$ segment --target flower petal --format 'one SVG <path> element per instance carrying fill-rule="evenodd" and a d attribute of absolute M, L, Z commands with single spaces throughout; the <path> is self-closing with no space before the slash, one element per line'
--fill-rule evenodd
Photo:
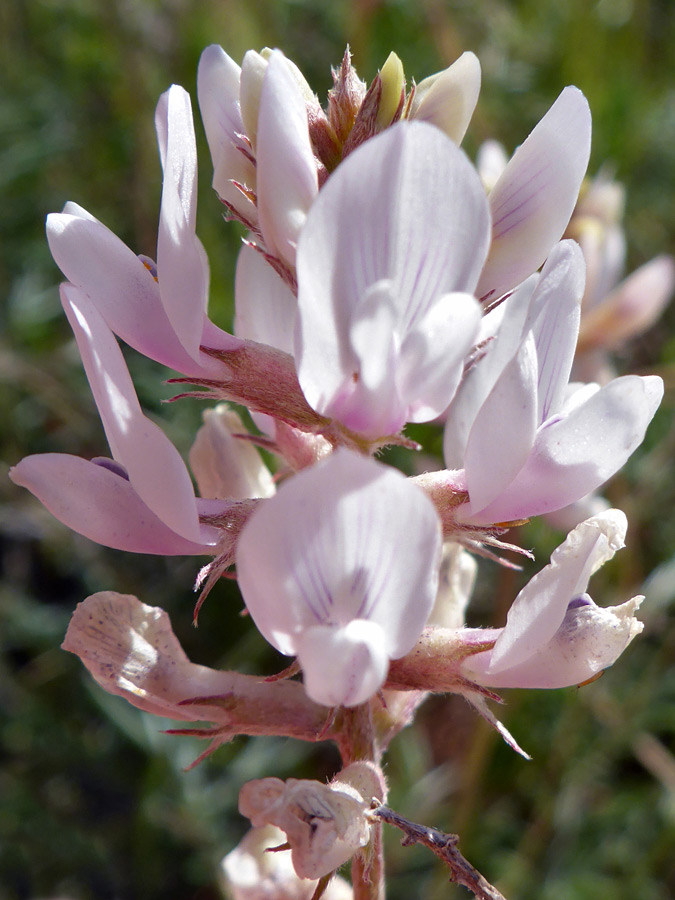
<path fill-rule="evenodd" d="M 531 455 L 518 475 L 504 493 L 483 510 L 475 511 L 470 503 L 461 515 L 464 521 L 481 524 L 505 521 L 552 512 L 580 499 L 597 488 L 617 472 L 643 440 L 645 432 L 662 398 L 664 385 L 658 376 L 622 376 L 595 392 L 561 418 L 552 420 L 539 429 Z"/>
<path fill-rule="evenodd" d="M 489 223 L 484 193 L 478 177 L 462 152 L 436 128 L 414 122 L 397 124 L 360 146 L 334 171 L 312 207 L 298 247 L 299 320 L 295 347 L 300 382 L 309 403 L 318 411 L 331 416 L 334 399 L 348 393 L 359 380 L 363 360 L 356 354 L 350 332 L 359 308 L 378 283 L 390 283 L 389 295 L 395 304 L 395 329 L 399 345 L 404 346 L 407 335 L 417 329 L 435 305 L 445 303 L 447 293 L 472 293 L 484 257 Z M 396 376 L 387 375 L 379 390 L 381 404 L 393 408 L 395 404 L 387 391 L 397 391 Z M 381 435 L 382 422 L 359 426 L 363 434 Z M 398 422 L 404 421 L 409 410 L 399 409 Z M 415 402 L 423 407 L 427 399 L 420 393 Z"/>
<path fill-rule="evenodd" d="M 560 626 L 552 638 L 525 661 L 510 668 L 493 673 L 489 667 L 484 674 L 481 657 L 488 657 L 490 653 L 468 658 L 463 668 L 471 678 L 486 686 L 500 688 L 529 688 L 552 689 L 582 684 L 613 664 L 634 637 L 642 631 L 644 625 L 633 616 L 643 598 L 636 597 L 619 606 L 606 608 L 599 607 L 588 598 L 580 605 L 571 604 Z"/>
<path fill-rule="evenodd" d="M 162 302 L 172 327 L 185 349 L 196 362 L 200 361 L 200 345 L 208 294 L 209 272 L 204 251 L 196 235 L 197 167 L 196 145 L 190 97 L 182 87 L 174 85 L 161 96 L 156 109 L 155 121 L 163 171 L 163 185 L 157 248 L 157 272 Z"/>
<path fill-rule="evenodd" d="M 26 488 L 60 521 L 71 529 L 104 546 L 132 552 L 162 555 L 198 555 L 211 553 L 219 537 L 218 531 L 208 526 L 201 527 L 197 541 L 189 541 L 172 530 L 150 510 L 124 475 L 117 472 L 110 460 L 110 467 L 69 455 L 56 453 L 27 456 L 10 470 L 10 477 L 16 484 Z"/>
<path fill-rule="evenodd" d="M 239 811 L 257 826 L 269 823 L 276 825 L 284 831 L 291 849 L 294 869 L 300 878 L 318 878 L 332 873 L 370 842 L 373 825 L 367 816 L 371 798 L 365 798 L 349 781 L 349 771 L 363 765 L 358 763 L 342 771 L 330 785 L 308 780 L 289 779 L 286 783 L 276 778 L 267 778 L 247 783 L 242 787 L 239 797 Z M 375 781 L 371 774 L 370 783 Z M 276 890 L 272 896 L 278 897 Z"/>
<path fill-rule="evenodd" d="M 482 143 L 478 150 L 476 162 L 476 167 L 487 192 L 491 192 L 504 171 L 508 163 L 508 157 L 503 145 L 494 140 L 489 140 Z"/>
<path fill-rule="evenodd" d="M 537 428 L 537 359 L 534 339 L 530 336 L 522 345 L 514 359 L 508 364 L 478 412 L 468 439 L 465 456 L 466 479 L 472 509 L 480 510 L 504 492 L 524 465 L 531 451 Z"/>
<path fill-rule="evenodd" d="M 444 435 L 444 458 L 447 467 L 451 469 L 464 467 L 467 442 L 476 417 L 480 408 L 494 387 L 505 368 L 517 353 L 524 336 L 530 306 L 539 281 L 535 275 L 521 285 L 508 299 L 483 319 L 483 332 L 481 336 L 485 342 L 483 354 L 464 375 L 448 411 Z"/>
<path fill-rule="evenodd" d="M 343 627 L 318 625 L 307 628 L 298 638 L 297 647 L 298 658 L 303 670 L 305 688 L 309 697 L 316 702 L 329 707 L 343 706 L 352 707 L 365 702 L 381 688 L 385 680 L 389 663 L 389 657 L 386 651 L 386 636 L 380 625 L 363 619 L 354 619 Z"/>
<path fill-rule="evenodd" d="M 180 705 L 181 701 L 200 696 L 211 696 L 225 694 L 232 690 L 238 676 L 233 673 L 213 670 L 190 662 L 172 630 L 168 615 L 163 609 L 147 606 L 133 596 L 107 591 L 92 595 L 77 606 L 61 648 L 78 656 L 94 678 L 106 691 L 123 697 L 135 706 L 150 713 L 186 721 L 214 720 L 214 709 L 208 706 Z"/>
<path fill-rule="evenodd" d="M 70 282 L 85 292 L 114 333 L 139 352 L 173 369 L 187 374 L 208 377 L 220 371 L 220 364 L 203 354 L 199 364 L 188 354 L 177 336 L 162 304 L 158 285 L 148 268 L 123 242 L 101 223 L 75 204 L 67 204 L 62 214 L 50 214 L 47 219 L 47 237 L 53 257 Z M 238 345 L 236 339 L 218 330 L 234 346 Z"/>
<path fill-rule="evenodd" d="M 463 375 L 465 358 L 476 340 L 482 317 L 480 305 L 471 294 L 455 293 L 443 296 L 417 324 L 414 330 L 408 334 L 401 349 L 401 361 L 398 372 L 400 395 L 407 408 L 406 420 L 413 422 L 426 422 L 438 416 L 447 408 Z"/>
<path fill-rule="evenodd" d="M 477 102 L 481 83 L 481 70 L 478 58 L 472 52 L 465 52 L 447 69 L 425 79 L 417 85 L 409 118 L 419 121 L 426 121 L 437 126 L 459 145 L 464 137 Z"/>
<path fill-rule="evenodd" d="M 219 867 L 221 880 L 227 896 L 237 900 L 311 900 L 318 883 L 316 879 L 300 879 L 296 873 L 289 853 L 271 852 L 286 841 L 286 834 L 276 826 L 268 825 L 250 829 L 237 846 L 222 859 Z M 322 896 L 323 900 L 354 900 L 351 886 L 340 876 L 333 876 Z"/>
<path fill-rule="evenodd" d="M 305 98 L 282 53 L 276 50 L 271 56 L 265 73 L 260 100 L 256 150 L 257 172 L 257 203 L 260 226 L 267 250 L 272 254 L 279 256 L 291 266 L 295 264 L 297 242 L 309 209 L 318 192 L 317 164 L 312 151 Z"/>
<path fill-rule="evenodd" d="M 580 524 L 552 554 L 550 563 L 534 576 L 517 596 L 508 613 L 506 626 L 491 652 L 489 672 L 494 674 L 520 664 L 551 640 L 561 626 L 571 601 L 585 593 L 591 575 L 619 549 L 624 546 L 627 523 L 625 513 L 612 509 Z"/>
<path fill-rule="evenodd" d="M 72 285 L 64 284 L 61 288 L 61 299 L 75 336 L 85 369 L 105 430 L 114 457 L 125 466 L 132 484 L 142 500 L 169 528 L 191 541 L 199 541 L 199 524 L 191 480 L 180 454 L 158 426 L 143 415 L 120 349 L 111 331 L 83 293 Z"/>
<path fill-rule="evenodd" d="M 541 265 L 552 247 L 562 236 L 572 214 L 587 166 L 590 152 L 591 120 L 588 104 L 582 93 L 575 87 L 566 87 L 550 109 L 515 153 L 489 196 L 490 207 L 493 220 L 492 245 L 477 288 L 477 296 L 495 298 L 521 282 Z"/>
<path fill-rule="evenodd" d="M 255 192 L 256 184 L 256 173 L 254 165 L 250 158 L 250 150 L 243 138 L 245 131 L 241 116 L 239 103 L 241 68 L 216 44 L 206 47 L 201 56 L 198 69 L 197 87 L 199 104 L 213 166 L 212 187 L 221 199 L 232 206 L 252 225 L 257 225 L 257 213 L 254 203 L 233 182 Z"/>
<path fill-rule="evenodd" d="M 297 314 L 297 300 L 292 292 L 261 254 L 249 246 L 244 245 L 238 255 L 235 284 L 235 318 L 234 331 L 237 336 L 269 345 L 292 355 L 294 347 L 294 331 Z"/>
<path fill-rule="evenodd" d="M 550 254 L 542 271 L 539 283 L 532 302 L 530 315 L 534 320 L 532 330 L 536 345 L 538 361 L 538 406 L 537 421 L 539 425 L 561 409 L 568 384 L 576 347 L 580 320 L 580 305 L 584 290 L 584 260 L 581 250 L 575 242 L 567 240 L 558 244 Z"/>
<path fill-rule="evenodd" d="M 204 424 L 198 431 L 189 455 L 190 465 L 198 484 L 202 498 L 241 499 L 268 497 L 275 493 L 274 481 L 256 448 L 246 438 L 246 428 L 236 411 L 223 403 L 203 413 Z"/>
<path fill-rule="evenodd" d="M 607 297 L 583 315 L 579 343 L 581 352 L 586 352 L 594 348 L 612 349 L 617 347 L 646 330 L 657 320 L 675 290 L 675 263 L 670 256 L 659 256 L 639 268 L 629 276 Z"/>
<path fill-rule="evenodd" d="M 419 489 L 394 470 L 342 448 L 324 462 L 304 470 L 282 485 L 275 497 L 262 501 L 245 526 L 237 545 L 237 573 L 246 605 L 262 635 L 283 654 L 297 655 L 302 633 L 313 626 L 346 626 L 355 619 L 378 624 L 383 632 L 383 648 L 388 657 L 397 658 L 411 649 L 424 626 L 435 598 L 440 547 L 439 521 L 433 505 Z"/>

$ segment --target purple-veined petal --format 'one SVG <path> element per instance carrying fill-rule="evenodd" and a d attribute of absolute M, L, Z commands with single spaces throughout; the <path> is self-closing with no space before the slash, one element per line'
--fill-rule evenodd
<path fill-rule="evenodd" d="M 259 504 L 240 536 L 237 548 L 237 570 L 243 597 L 256 626 L 270 643 L 287 656 L 299 654 L 302 634 L 315 627 L 336 629 L 333 639 L 322 632 L 327 645 L 334 647 L 343 640 L 355 660 L 363 656 L 369 672 L 354 672 L 355 683 L 371 684 L 379 678 L 380 664 L 372 648 L 357 652 L 353 631 L 337 634 L 356 619 L 376 624 L 382 631 L 384 652 L 388 658 L 399 658 L 411 649 L 425 624 L 436 593 L 440 545 L 439 521 L 434 508 L 425 495 L 396 471 L 341 448 L 326 461 L 303 471 L 281 486 L 276 496 Z M 315 694 L 346 690 L 353 677 L 342 672 L 337 683 L 326 679 Z M 343 693 L 341 703 L 349 700 Z"/>
<path fill-rule="evenodd" d="M 199 538 L 199 524 L 191 480 L 180 454 L 158 426 L 143 415 L 120 349 L 111 331 L 83 293 L 71 285 L 63 284 L 61 288 L 62 302 L 75 336 L 85 369 L 113 455 L 127 470 L 131 482 L 141 498 L 155 514 L 174 531 L 195 543 Z"/>
<path fill-rule="evenodd" d="M 623 376 L 600 389 L 560 418 L 552 420 L 539 429 L 531 455 L 518 475 L 502 495 L 484 509 L 476 510 L 471 503 L 462 514 L 463 520 L 475 524 L 485 524 L 539 515 L 557 510 L 581 498 L 596 489 L 618 471 L 641 442 L 663 395 L 663 382 L 658 376 Z"/>
<path fill-rule="evenodd" d="M 156 109 L 155 121 L 163 173 L 163 185 L 157 249 L 157 272 L 161 298 L 169 320 L 176 334 L 188 353 L 198 363 L 200 359 L 200 344 L 208 294 L 208 267 L 203 249 L 196 235 L 197 167 L 196 145 L 190 98 L 184 88 L 174 85 L 161 96 Z"/>
<path fill-rule="evenodd" d="M 472 508 L 480 509 L 488 505 L 508 487 L 525 463 L 532 448 L 537 428 L 537 358 L 533 337 L 528 336 L 513 360 L 508 364 L 478 412 L 467 442 L 465 458 L 465 472 Z"/>
<path fill-rule="evenodd" d="M 159 286 L 146 266 L 117 236 L 96 219 L 74 204 L 67 204 L 64 213 L 49 215 L 47 219 L 47 237 L 53 257 L 70 282 L 85 292 L 114 333 L 139 352 L 171 368 L 189 375 L 212 376 L 220 370 L 220 363 L 203 355 L 199 364 L 188 354 L 177 336 L 161 302 Z M 235 346 L 239 343 L 231 336 L 221 332 Z M 202 312 L 204 323 L 209 322 Z"/>
<path fill-rule="evenodd" d="M 309 209 L 318 192 L 317 166 L 311 146 L 305 98 L 282 53 L 276 50 L 271 56 L 264 77 L 260 101 L 256 150 L 257 172 L 257 203 L 260 226 L 267 250 L 294 266 L 297 242 Z"/>
<path fill-rule="evenodd" d="M 240 250 L 237 262 L 235 284 L 235 316 L 234 331 L 237 336 L 275 347 L 292 355 L 294 348 L 294 331 L 297 314 L 297 301 L 293 293 L 259 252 L 245 245 Z"/>
<path fill-rule="evenodd" d="M 587 100 L 577 88 L 566 87 L 550 109 L 515 153 L 489 196 L 490 207 L 493 220 L 492 245 L 477 288 L 477 296 L 495 298 L 521 282 L 541 265 L 552 247 L 562 236 L 575 206 L 590 154 L 591 120 Z"/>
<path fill-rule="evenodd" d="M 173 531 L 148 508 L 127 478 L 115 470 L 113 465 L 108 466 L 69 455 L 53 453 L 28 456 L 11 469 L 10 476 L 16 484 L 26 488 L 60 521 L 73 530 L 95 542 L 114 549 L 140 553 L 164 555 L 197 555 L 211 553 L 218 539 L 217 529 L 201 525 L 197 541 L 190 541 Z"/>
<path fill-rule="evenodd" d="M 578 336 L 580 316 L 580 306 L 584 288 L 584 259 L 580 249 L 574 241 L 563 241 L 556 246 L 546 261 L 530 310 L 530 319 L 534 319 L 532 326 L 538 357 L 538 409 L 537 421 L 540 425 L 561 408 L 568 383 Z"/>
<path fill-rule="evenodd" d="M 298 247 L 299 318 L 295 344 L 300 383 L 311 406 L 329 416 L 335 399 L 351 391 L 361 376 L 362 359 L 356 353 L 350 334 L 358 309 L 378 282 L 390 282 L 389 294 L 395 304 L 396 336 L 401 347 L 436 304 L 445 302 L 447 293 L 472 293 L 485 254 L 489 222 L 486 200 L 478 177 L 463 153 L 440 131 L 424 123 L 397 124 L 361 146 L 344 161 L 332 175 L 313 204 Z M 389 373 L 379 389 L 382 404 L 394 406 L 386 391 L 398 391 L 396 373 Z M 359 428 L 364 434 L 381 435 L 381 422 Z M 427 398 L 418 396 L 415 403 L 424 406 Z M 401 410 L 398 419 L 405 418 L 408 410 Z"/>
<path fill-rule="evenodd" d="M 478 58 L 472 52 L 465 52 L 450 66 L 445 70 L 424 80 L 417 85 L 409 118 L 419 121 L 426 121 L 438 127 L 459 145 L 464 137 L 477 102 L 481 83 L 481 70 Z"/>
<path fill-rule="evenodd" d="M 591 576 L 598 568 L 624 546 L 627 523 L 626 515 L 620 510 L 612 509 L 580 524 L 552 554 L 550 563 L 537 573 L 519 593 L 509 611 L 506 625 L 491 652 L 489 672 L 494 674 L 520 664 L 551 640 L 561 626 L 571 601 L 585 593 Z"/>

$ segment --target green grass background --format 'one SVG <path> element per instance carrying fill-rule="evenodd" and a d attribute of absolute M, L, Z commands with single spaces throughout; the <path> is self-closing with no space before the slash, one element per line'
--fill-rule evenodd
<path fill-rule="evenodd" d="M 0 900 L 67 897 L 76 900 L 210 900 L 217 897 L 216 863 L 246 829 L 235 808 L 240 784 L 256 776 L 328 777 L 338 764 L 334 750 L 275 739 L 237 740 L 191 773 L 182 771 L 201 749 L 193 739 L 165 737 L 162 723 L 103 693 L 60 645 L 73 606 L 92 591 L 114 588 L 166 608 L 192 660 L 249 672 L 273 671 L 281 662 L 240 615 L 236 591 L 219 584 L 202 612 L 199 630 L 190 626 L 196 560 L 137 557 L 101 548 L 69 532 L 4 478 L 4 470 L 30 452 L 60 451 L 92 456 L 107 452 L 104 438 L 58 298 L 59 274 L 49 255 L 43 231 L 44 215 L 75 199 L 111 227 L 138 252 L 154 255 L 160 180 L 152 117 L 157 96 L 173 81 L 195 94 L 196 65 L 203 46 L 217 41 L 237 60 L 250 47 L 279 46 L 297 62 L 322 98 L 330 85 L 329 70 L 350 42 L 360 74 L 369 81 L 393 48 L 417 81 L 472 48 L 483 63 L 483 91 L 464 147 L 471 155 L 486 137 L 498 137 L 511 149 L 521 141 L 567 83 L 585 91 L 595 117 L 591 172 L 608 162 L 628 188 L 627 228 L 630 268 L 661 252 L 675 251 L 675 4 L 670 0 L 416 0 L 192 0 L 2 0 L 0 27 L 0 485 Z M 659 372 L 666 379 L 666 400 L 642 447 L 606 492 L 630 517 L 629 546 L 593 581 L 592 594 L 603 604 L 617 603 L 646 587 L 645 633 L 601 680 L 584 688 L 550 692 L 509 692 L 502 718 L 534 758 L 529 764 L 513 754 L 456 698 L 433 698 L 387 756 L 392 804 L 406 816 L 462 834 L 462 851 L 512 900 L 667 900 L 675 895 L 675 653 L 675 485 L 672 477 L 675 344 L 673 310 L 616 359 L 620 371 Z M 225 225 L 210 185 L 209 155 L 198 123 L 202 169 L 199 229 L 212 261 L 212 316 L 225 327 L 229 323 L 238 228 Z M 434 900 L 464 896 L 426 850 L 401 848 L 395 834 L 388 836 L 389 897 Z M 128 354 L 143 407 L 156 414 L 184 452 L 199 421 L 199 404 L 160 405 L 170 392 L 158 365 Z M 498 623 L 525 577 L 482 566 L 475 618 Z M 536 522 L 519 536 L 544 561 L 561 536 Z"/>

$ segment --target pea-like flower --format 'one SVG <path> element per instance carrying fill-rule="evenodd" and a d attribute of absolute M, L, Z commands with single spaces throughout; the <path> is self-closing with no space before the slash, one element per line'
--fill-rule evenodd
<path fill-rule="evenodd" d="M 403 656 L 413 647 L 428 619 L 436 594 L 441 541 L 439 521 L 435 509 L 424 493 L 397 471 L 342 448 L 325 461 L 292 477 L 273 497 L 261 503 L 238 538 L 236 561 L 239 584 L 248 610 L 262 635 L 282 654 L 298 657 L 303 670 L 306 690 L 310 698 L 327 706 L 355 706 L 371 698 L 384 683 L 390 659 Z"/>
<path fill-rule="evenodd" d="M 54 453 L 29 456 L 17 464 L 9 474 L 14 482 L 29 489 L 57 518 L 74 530 L 105 546 L 137 552 L 161 554 L 197 554 L 213 552 L 220 539 L 219 529 L 200 523 L 200 512 L 224 512 L 228 506 L 226 501 L 197 500 L 189 473 L 178 451 L 158 426 L 142 412 L 121 350 L 106 323 L 84 293 L 73 285 L 65 284 L 61 286 L 62 303 L 71 324 L 114 459 L 85 460 L 71 455 Z"/>
<path fill-rule="evenodd" d="M 578 525 L 552 554 L 550 563 L 529 581 L 511 605 L 504 629 L 479 632 L 481 640 L 497 637 L 494 648 L 468 657 L 462 662 L 462 672 L 480 684 L 491 687 L 556 688 L 578 684 L 591 678 L 612 664 L 644 626 L 633 615 L 644 597 L 638 596 L 617 607 L 598 607 L 586 592 L 591 575 L 619 549 L 623 547 L 627 526 L 626 516 L 619 510 L 611 509 Z"/>
<path fill-rule="evenodd" d="M 604 386 L 568 384 L 579 327 L 580 305 L 584 282 L 584 264 L 580 248 L 571 241 L 562 241 L 549 256 L 540 276 L 532 276 L 506 300 L 501 311 L 502 319 L 488 343 L 484 355 L 467 374 L 448 412 L 443 449 L 448 468 L 464 468 L 470 504 L 458 508 L 458 520 L 477 525 L 514 520 L 557 510 L 589 494 L 614 474 L 641 442 L 663 394 L 663 381 L 657 376 L 623 376 Z"/>
<path fill-rule="evenodd" d="M 465 358 L 478 332 L 482 309 L 473 295 L 488 249 L 490 224 L 487 203 L 480 180 L 464 153 L 440 130 L 423 122 L 397 123 L 358 148 L 334 172 L 312 206 L 300 238 L 297 257 L 299 309 L 295 353 L 300 384 L 311 407 L 371 439 L 398 432 L 407 421 L 427 421 L 439 415 L 449 403 L 461 378 Z"/>

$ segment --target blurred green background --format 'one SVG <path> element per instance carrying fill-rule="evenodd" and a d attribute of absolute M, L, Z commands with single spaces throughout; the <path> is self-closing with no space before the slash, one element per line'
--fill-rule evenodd
<path fill-rule="evenodd" d="M 103 693 L 60 645 L 73 606 L 95 590 L 114 589 L 166 608 L 192 660 L 249 672 L 273 671 L 280 661 L 238 614 L 240 605 L 230 585 L 219 585 L 208 600 L 196 632 L 190 625 L 196 560 L 135 557 L 98 547 L 68 532 L 4 477 L 4 470 L 28 453 L 54 450 L 95 457 L 108 451 L 57 295 L 59 274 L 49 255 L 43 231 L 44 216 L 71 198 L 85 206 L 139 252 L 154 256 L 160 181 L 152 118 L 157 97 L 173 81 L 194 92 L 198 56 L 206 44 L 218 42 L 238 61 L 249 47 L 278 46 L 296 61 L 322 99 L 348 41 L 361 76 L 370 81 L 392 48 L 418 81 L 472 48 L 483 63 L 483 91 L 464 147 L 471 155 L 486 137 L 498 137 L 511 150 L 521 141 L 567 83 L 585 91 L 595 118 L 591 173 L 607 161 L 628 190 L 629 268 L 675 248 L 675 4 L 670 0 L 350 0 L 164 0 L 4 0 L 0 5 L 0 407 L 2 418 L 0 656 L 0 900 L 58 897 L 79 900 L 217 898 L 216 865 L 246 829 L 235 808 L 241 783 L 265 775 L 327 778 L 339 762 L 331 746 L 310 747 L 283 740 L 237 740 L 189 774 L 182 770 L 202 749 L 194 739 L 163 736 L 162 723 Z M 503 720 L 534 758 L 528 764 L 510 751 L 456 698 L 433 698 L 391 748 L 387 765 L 392 805 L 409 818 L 461 833 L 463 852 L 512 900 L 663 900 L 675 896 L 675 570 L 674 398 L 675 310 L 669 309 L 658 325 L 620 355 L 620 371 L 659 372 L 667 380 L 666 400 L 641 449 L 606 491 L 630 515 L 629 547 L 590 586 L 600 604 L 618 603 L 646 587 L 645 633 L 601 680 L 584 688 L 550 692 L 508 692 Z M 198 123 L 202 169 L 199 230 L 212 262 L 212 317 L 228 326 L 238 229 L 224 223 L 210 183 L 208 152 Z M 390 898 L 463 898 L 427 850 L 401 848 L 396 833 L 387 836 Z M 200 416 L 199 404 L 160 405 L 170 394 L 159 366 L 128 354 L 143 407 L 158 415 L 180 449 L 186 452 Z M 520 576 L 482 565 L 475 621 L 502 623 L 505 609 L 534 566 Z M 519 536 L 544 561 L 561 536 L 537 522 Z"/>

